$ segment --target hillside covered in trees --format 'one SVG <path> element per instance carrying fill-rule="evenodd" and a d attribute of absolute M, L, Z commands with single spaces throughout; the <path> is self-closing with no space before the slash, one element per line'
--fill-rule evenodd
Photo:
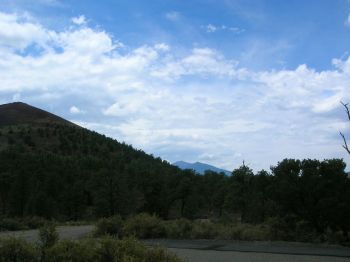
<path fill-rule="evenodd" d="M 60 220 L 87 220 L 119 214 L 124 217 L 141 212 L 155 214 L 165 219 L 184 217 L 192 219 L 208 217 L 216 219 L 237 220 L 241 222 L 257 224 L 271 221 L 292 230 L 298 227 L 302 230 L 322 233 L 327 230 L 340 231 L 347 237 L 350 229 L 350 181 L 345 172 L 345 163 L 340 158 L 321 161 L 308 159 L 304 160 L 285 159 L 272 168 L 270 172 L 263 170 L 254 174 L 250 168 L 244 165 L 234 170 L 230 176 L 209 171 L 203 175 L 199 175 L 190 170 L 182 170 L 131 146 L 80 127 L 46 112 L 21 103 L 14 103 L 0 106 L 0 217 L 17 217 L 38 216 Z"/>

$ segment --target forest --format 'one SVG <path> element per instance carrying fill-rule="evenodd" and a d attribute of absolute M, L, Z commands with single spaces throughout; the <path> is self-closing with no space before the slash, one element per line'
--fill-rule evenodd
<path fill-rule="evenodd" d="M 79 220 L 94 221 L 100 218 L 119 215 L 125 218 L 140 213 L 147 213 L 155 215 L 165 220 L 180 218 L 195 219 L 209 218 L 218 221 L 233 221 L 241 223 L 256 224 L 272 222 L 291 229 L 299 227 L 303 230 L 322 234 L 327 231 L 341 232 L 345 238 L 349 238 L 350 224 L 350 180 L 345 171 L 346 165 L 342 159 L 308 160 L 284 159 L 270 169 L 254 173 L 248 166 L 243 165 L 232 171 L 230 176 L 208 171 L 202 176 L 191 170 L 181 170 L 165 161 L 147 154 L 128 145 L 80 127 L 58 123 L 34 123 L 8 126 L 3 126 L 0 130 L 0 217 L 7 218 L 41 217 L 61 221 Z"/>

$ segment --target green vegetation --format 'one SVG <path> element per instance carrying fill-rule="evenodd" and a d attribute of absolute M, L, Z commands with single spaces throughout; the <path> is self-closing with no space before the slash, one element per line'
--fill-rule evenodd
<path fill-rule="evenodd" d="M 122 235 L 123 230 L 122 229 L 123 225 L 123 221 L 121 217 L 119 216 L 115 216 L 113 217 L 107 218 L 103 218 L 99 220 L 98 220 L 94 234 L 96 236 L 100 236 L 107 235 L 119 238 L 122 237 L 123 233 Z"/>
<path fill-rule="evenodd" d="M 23 217 L 21 218 L 4 218 L 0 219 L 0 231 L 14 231 L 21 230 L 36 229 L 41 227 L 50 221 L 40 217 Z"/>
<path fill-rule="evenodd" d="M 306 222 L 300 221 L 295 224 L 291 223 L 291 219 L 271 218 L 267 222 L 259 224 L 250 224 L 238 222 L 223 222 L 221 221 L 213 222 L 209 220 L 191 220 L 182 218 L 173 220 L 163 220 L 153 215 L 143 213 L 130 217 L 125 220 L 110 218 L 105 218 L 101 219 L 96 223 L 95 236 L 104 236 L 102 235 L 116 236 L 117 231 L 119 237 L 135 237 L 140 239 L 155 238 L 186 239 L 208 239 L 237 240 L 256 241 L 279 240 L 305 242 L 319 242 L 340 243 L 346 240 L 340 231 L 334 232 L 329 230 L 323 233 L 315 232 Z"/>
<path fill-rule="evenodd" d="M 275 239 L 313 241 L 326 241 L 331 238 L 349 240 L 350 222 L 350 181 L 345 172 L 345 163 L 339 159 L 332 159 L 320 161 L 308 159 L 304 160 L 285 159 L 272 168 L 270 172 L 263 170 L 255 173 L 248 167 L 244 165 L 234 170 L 231 176 L 208 171 L 205 175 L 199 175 L 190 170 L 182 170 L 162 160 L 125 144 L 71 124 L 38 121 L 30 124 L 20 124 L 0 127 L 0 230 L 12 230 L 34 228 L 44 225 L 45 221 L 95 221 L 103 217 L 114 217 L 109 219 L 101 220 L 96 235 L 107 233 L 113 236 L 131 235 L 142 238 L 153 237 L 196 238 L 214 238 L 218 236 L 230 239 Z M 199 218 L 207 218 L 221 223 L 205 223 L 199 224 L 192 221 Z M 149 217 L 143 213 L 155 214 Z M 130 217 L 125 223 L 121 220 Z"/>
<path fill-rule="evenodd" d="M 5 239 L 0 239 L 0 262 L 11 262 L 15 261 L 20 262 L 35 262 L 39 261 L 38 259 L 40 256 L 40 252 L 35 245 L 29 243 L 22 239 L 16 238 L 7 238 Z"/>
<path fill-rule="evenodd" d="M 131 238 L 120 240 L 110 237 L 103 237 L 99 239 L 88 238 L 75 241 L 71 240 L 58 240 L 57 233 L 54 227 L 50 224 L 40 229 L 40 243 L 30 243 L 18 238 L 10 238 L 0 239 L 0 262 L 64 262 L 68 261 L 75 262 L 106 262 L 110 261 L 131 262 L 157 262 L 161 261 L 168 262 L 181 262 L 181 260 L 171 253 L 161 248 L 147 248 L 139 242 Z"/>

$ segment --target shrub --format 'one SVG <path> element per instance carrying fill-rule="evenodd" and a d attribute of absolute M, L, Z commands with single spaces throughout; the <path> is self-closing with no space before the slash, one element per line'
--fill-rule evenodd
<path fill-rule="evenodd" d="M 254 241 L 258 241 L 269 240 L 270 235 L 269 233 L 269 229 L 266 227 L 259 225 L 244 225 L 243 228 L 241 235 L 241 240 Z"/>
<path fill-rule="evenodd" d="M 346 239 L 344 236 L 343 232 L 339 231 L 335 232 L 330 230 L 327 230 L 325 234 L 325 239 L 327 242 L 336 244 L 337 243 L 343 243 L 347 240 Z"/>
<path fill-rule="evenodd" d="M 145 238 L 153 238 L 164 237 L 165 235 L 165 230 L 163 222 L 157 217 L 153 215 L 151 215 L 144 213 L 142 213 L 130 218 L 124 223 L 123 230 L 124 234 L 130 236 L 134 236 L 138 238 L 144 239 Z"/>
<path fill-rule="evenodd" d="M 43 218 L 39 217 L 26 217 L 21 219 L 15 218 L 4 218 L 0 220 L 0 231 L 15 231 L 20 230 L 35 229 L 43 226 L 48 221 Z"/>
<path fill-rule="evenodd" d="M 44 225 L 49 222 L 45 219 L 41 217 L 33 216 L 35 217 L 27 217 L 22 220 L 24 225 L 31 229 L 36 229 L 44 226 Z"/>
<path fill-rule="evenodd" d="M 41 244 L 42 248 L 49 248 L 51 247 L 58 241 L 59 237 L 58 233 L 54 224 L 50 223 L 48 223 L 39 229 L 39 237 Z"/>
<path fill-rule="evenodd" d="M 57 243 L 47 250 L 44 261 L 47 262 L 64 262 L 68 261 L 75 262 L 86 262 L 103 261 L 99 259 L 99 255 L 97 251 L 97 242 L 93 240 L 82 240 L 78 241 L 70 240 L 62 240 Z M 109 261 L 114 261 L 113 259 Z"/>
<path fill-rule="evenodd" d="M 40 253 L 38 249 L 33 245 L 29 243 L 22 239 L 18 238 L 10 237 L 12 238 L 0 239 L 0 262 L 34 262 L 39 261 Z"/>
<path fill-rule="evenodd" d="M 170 252 L 163 248 L 157 247 L 159 248 L 148 249 L 146 253 L 146 255 L 144 259 L 145 262 L 157 262 L 161 261 L 166 262 L 179 262 L 183 261 L 174 254 Z"/>
<path fill-rule="evenodd" d="M 95 227 L 94 235 L 96 236 L 111 235 L 109 236 L 121 237 L 122 234 L 123 222 L 122 218 L 119 216 L 112 216 L 114 217 L 107 218 L 103 218 L 98 221 Z"/>
<path fill-rule="evenodd" d="M 107 262 L 110 261 L 144 261 L 144 258 L 147 251 L 146 247 L 139 242 L 134 239 L 130 238 L 122 240 L 116 240 L 108 237 L 100 240 L 100 244 L 97 252 L 98 252 L 100 260 L 99 261 Z"/>
<path fill-rule="evenodd" d="M 219 237 L 221 238 L 231 240 L 240 240 L 242 239 L 243 231 L 244 229 L 242 225 L 238 224 L 238 225 L 225 226 L 226 230 L 223 231 L 221 236 Z"/>
<path fill-rule="evenodd" d="M 132 261 L 137 262 L 157 262 L 161 261 L 166 262 L 181 262 L 181 260 L 173 254 L 162 248 L 147 248 L 135 239 L 131 238 L 126 239 L 122 240 L 117 240 L 110 238 L 105 238 L 100 240 L 100 244 L 98 249 L 99 259 L 98 261 L 105 262 L 113 261 L 128 262 Z"/>
<path fill-rule="evenodd" d="M 296 224 L 295 235 L 295 239 L 296 241 L 305 242 L 319 242 L 321 241 L 320 236 L 309 223 L 303 220 L 302 221 L 298 221 Z"/>
<path fill-rule="evenodd" d="M 295 239 L 295 232 L 294 234 L 295 229 L 295 225 L 288 220 L 288 219 L 276 217 L 272 217 L 274 218 L 269 218 L 267 221 L 267 225 L 269 226 L 270 236 L 271 240 L 277 240 L 294 241 Z"/>
<path fill-rule="evenodd" d="M 24 230 L 29 228 L 27 227 L 17 219 L 7 218 L 5 218 L 0 220 L 0 231 L 9 231 Z"/>
<path fill-rule="evenodd" d="M 100 261 L 104 262 L 115 261 L 121 261 L 120 256 L 118 247 L 117 247 L 115 239 L 112 239 L 107 237 L 100 240 L 100 244 L 97 250 L 98 256 L 99 254 Z M 119 259 L 116 258 L 119 257 Z"/>
<path fill-rule="evenodd" d="M 218 224 L 214 224 L 210 222 L 195 222 L 192 230 L 191 237 L 191 238 L 198 239 L 213 239 L 218 237 L 220 229 L 220 225 Z"/>
<path fill-rule="evenodd" d="M 193 222 L 187 219 L 182 218 L 177 220 L 169 221 L 165 222 L 164 226 L 165 226 L 166 235 L 168 238 L 183 239 L 187 239 L 191 238 L 192 234 L 193 226 Z"/>

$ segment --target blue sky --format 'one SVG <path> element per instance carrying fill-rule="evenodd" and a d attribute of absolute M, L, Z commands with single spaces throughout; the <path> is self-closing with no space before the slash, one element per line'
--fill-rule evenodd
<path fill-rule="evenodd" d="M 0 0 L 0 103 L 20 100 L 51 111 L 82 125 L 126 142 L 169 161 L 201 161 L 231 170 L 241 164 L 243 160 L 255 169 L 268 168 L 284 158 L 343 158 L 349 163 L 349 157 L 341 147 L 340 129 L 350 137 L 350 127 L 339 101 L 350 102 L 350 1 L 343 0 L 315 1 L 241 0 L 131 1 Z"/>

